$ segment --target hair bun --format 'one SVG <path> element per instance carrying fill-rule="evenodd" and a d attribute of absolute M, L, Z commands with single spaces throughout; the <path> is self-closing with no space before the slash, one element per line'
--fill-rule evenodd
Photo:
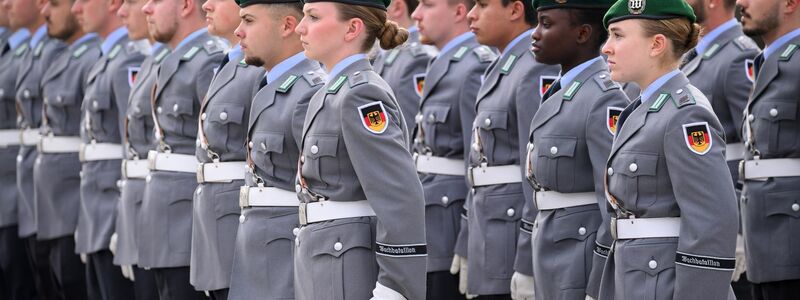
<path fill-rule="evenodd" d="M 409 36 L 409 34 L 407 30 L 398 26 L 396 22 L 387 20 L 385 23 L 378 36 L 381 48 L 386 50 L 395 48 L 400 45 L 406 42 Z"/>

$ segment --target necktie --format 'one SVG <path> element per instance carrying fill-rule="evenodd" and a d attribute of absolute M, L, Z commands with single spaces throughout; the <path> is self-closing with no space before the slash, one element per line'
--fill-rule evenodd
<path fill-rule="evenodd" d="M 542 97 L 542 102 L 546 101 L 548 98 L 557 92 L 561 89 L 560 78 L 554 82 L 547 90 Z"/>
<path fill-rule="evenodd" d="M 266 86 L 268 84 L 267 79 L 267 78 L 265 75 L 259 85 L 259 90 Z"/>
<path fill-rule="evenodd" d="M 229 62 L 229 60 L 230 60 L 228 55 L 224 55 L 223 59 L 219 67 L 219 69 L 223 69 L 222 68 L 225 64 Z"/>
<path fill-rule="evenodd" d="M 641 105 L 641 96 L 639 96 L 620 113 L 617 123 L 617 131 L 615 136 L 619 136 L 622 126 L 624 122 L 627 118 L 637 107 Z"/>
<path fill-rule="evenodd" d="M 764 57 L 763 52 L 761 53 L 755 57 L 753 66 L 754 68 L 754 73 L 756 79 L 760 72 L 760 70 L 764 62 Z"/>

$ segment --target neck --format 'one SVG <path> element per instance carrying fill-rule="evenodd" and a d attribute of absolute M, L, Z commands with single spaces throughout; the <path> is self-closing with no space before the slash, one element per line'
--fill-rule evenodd
<path fill-rule="evenodd" d="M 303 51 L 302 45 L 298 41 L 292 44 L 285 46 L 281 54 L 269 63 L 264 65 L 264 69 L 269 73 L 274 67 L 282 62 L 298 53 Z M 286 45 L 287 41 L 284 41 L 285 45 Z M 299 39 L 296 40 L 299 41 Z"/>
<path fill-rule="evenodd" d="M 800 21 L 794 21 L 787 18 L 782 21 L 780 26 L 776 29 L 766 33 L 761 36 L 768 47 L 770 45 L 782 36 L 796 29 L 800 28 Z M 791 18 L 800 19 L 793 16 Z"/>
<path fill-rule="evenodd" d="M 96 32 L 104 39 L 106 38 L 112 33 L 119 28 L 123 26 L 123 25 L 120 19 L 116 17 L 111 17 L 106 20 L 106 21 L 101 29 Z"/>
<path fill-rule="evenodd" d="M 662 76 L 670 72 L 676 68 L 669 66 L 663 66 L 652 71 L 647 74 L 642 78 L 634 81 L 640 86 L 642 91 L 646 90 L 653 82 Z"/>
<path fill-rule="evenodd" d="M 581 64 L 585 62 L 600 56 L 600 53 L 586 49 L 577 49 L 578 54 L 561 63 L 561 73 L 562 75 L 568 72 L 576 67 Z"/>
<path fill-rule="evenodd" d="M 435 46 L 440 50 L 444 48 L 447 43 L 448 43 L 460 35 L 469 31 L 468 24 L 462 24 L 461 23 L 453 25 L 453 30 L 450 31 L 446 39 L 442 39 L 442 41 L 435 42 Z"/>
<path fill-rule="evenodd" d="M 507 31 L 510 32 L 505 36 L 503 40 L 498 42 L 503 45 L 493 45 L 502 53 L 504 53 L 511 42 L 520 35 L 531 28 L 528 24 L 521 20 L 513 24 L 511 30 Z"/>
<path fill-rule="evenodd" d="M 38 18 L 36 22 L 32 22 L 32 23 L 27 25 L 23 27 L 26 28 L 31 32 L 29 33 L 33 34 L 44 24 L 44 20 L 42 18 Z"/>
<path fill-rule="evenodd" d="M 334 75 L 331 72 L 337 63 L 341 62 L 343 60 L 348 57 L 360 53 L 364 52 L 354 49 L 349 49 L 354 47 L 347 45 L 341 45 L 343 46 L 337 53 L 333 53 L 329 57 L 325 58 L 321 58 L 319 61 L 325 66 L 326 72 L 330 75 Z"/>
<path fill-rule="evenodd" d="M 240 41 L 240 39 L 239 38 L 235 36 L 235 35 L 232 30 L 230 33 L 231 34 L 220 35 L 218 35 L 228 41 L 229 45 L 232 47 L 239 43 Z"/>
<path fill-rule="evenodd" d="M 85 33 L 81 30 L 77 30 L 69 37 L 65 40 L 64 41 L 66 44 L 71 45 L 81 37 L 85 35 Z"/>
<path fill-rule="evenodd" d="M 733 11 L 726 11 L 720 15 L 712 16 L 709 15 L 705 22 L 701 25 L 703 28 L 703 35 L 704 35 L 714 30 L 726 22 L 734 18 Z"/>
<path fill-rule="evenodd" d="M 172 38 L 167 44 L 173 49 L 176 49 L 179 44 L 187 37 L 192 33 L 205 27 L 204 21 L 200 21 L 200 20 L 193 16 L 188 19 L 182 20 L 178 24 L 178 28 Z"/>
<path fill-rule="evenodd" d="M 411 19 L 408 17 L 404 17 L 397 20 L 394 20 L 399 26 L 407 29 L 410 28 L 415 25 L 415 24 L 412 19 Z"/>

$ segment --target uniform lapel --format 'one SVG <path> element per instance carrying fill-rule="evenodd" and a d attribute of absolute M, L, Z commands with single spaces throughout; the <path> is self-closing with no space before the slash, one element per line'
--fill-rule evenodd
<path fill-rule="evenodd" d="M 168 55 L 158 68 L 156 90 L 154 96 L 155 99 L 158 99 L 163 89 L 167 84 L 172 77 L 177 71 L 180 63 L 180 57 L 184 54 L 181 52 L 173 52 Z"/>
<path fill-rule="evenodd" d="M 218 76 L 214 80 L 209 88 L 203 106 L 215 95 L 234 78 L 239 68 L 247 67 L 239 63 L 239 60 L 231 60 L 220 70 Z"/>
<path fill-rule="evenodd" d="M 778 75 L 779 71 L 779 58 L 781 54 L 791 43 L 787 43 L 784 47 L 773 53 L 766 59 L 758 72 L 753 92 L 751 97 L 751 101 L 756 98 L 765 91 L 770 82 Z"/>
<path fill-rule="evenodd" d="M 545 99 L 535 114 L 531 126 L 531 132 L 544 124 L 560 112 L 562 105 L 565 101 L 563 96 L 567 89 L 563 88 L 564 87 L 569 87 L 572 83 L 565 83 L 563 84 L 561 89 L 554 94 L 549 99 Z M 573 80 L 585 83 L 590 80 L 592 75 L 604 69 L 605 61 L 596 61 L 590 65 L 575 77 Z"/>

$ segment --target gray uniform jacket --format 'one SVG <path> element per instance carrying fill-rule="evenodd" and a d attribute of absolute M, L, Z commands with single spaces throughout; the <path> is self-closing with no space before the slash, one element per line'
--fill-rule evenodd
<path fill-rule="evenodd" d="M 607 215 L 601 216 L 600 207 L 605 208 L 606 203 L 603 179 L 606 170 L 605 166 L 616 129 L 616 118 L 628 103 L 628 99 L 617 84 L 611 80 L 604 60 L 598 60 L 576 75 L 572 82 L 564 82 L 561 89 L 542 103 L 532 121 L 525 168 L 529 173 L 529 180 L 536 190 L 560 192 L 564 194 L 577 193 L 594 193 L 598 203 L 552 210 L 539 210 L 532 227 L 533 266 L 537 297 L 545 299 L 584 299 L 587 292 L 589 273 L 594 272 L 593 261 L 593 251 L 598 228 L 605 230 L 610 219 Z M 536 205 L 531 199 L 526 199 L 525 205 Z M 603 264 L 594 264 L 600 274 Z M 597 295 L 596 289 L 591 295 Z"/>
<path fill-rule="evenodd" d="M 753 84 L 752 69 L 753 59 L 758 53 L 758 47 L 751 39 L 743 34 L 740 24 L 725 31 L 716 38 L 712 42 L 702 55 L 698 55 L 692 60 L 688 62 L 681 68 L 692 84 L 698 88 L 709 100 L 715 113 L 723 126 L 725 135 L 725 143 L 741 143 L 740 129 L 742 125 L 742 113 Z M 738 159 L 728 163 L 734 181 L 738 180 Z M 736 153 L 741 157 L 742 153 Z"/>
<path fill-rule="evenodd" d="M 15 99 L 15 84 L 22 56 L 29 51 L 29 38 L 25 38 L 13 49 L 6 49 L 0 56 L 0 92 L 0 130 L 12 130 L 17 128 L 16 118 L 17 114 Z M 25 205 L 17 188 L 16 176 L 16 164 L 10 162 L 15 161 L 20 147 L 16 145 L 0 145 L 0 160 L 5 161 L 0 166 L 0 190 L 5 191 L 0 197 L 0 227 L 18 225 L 18 214 L 24 214 L 18 211 L 18 206 Z M 0 38 L 0 52 L 9 44 L 7 39 L 10 34 L 15 33 L 7 29 Z"/>
<path fill-rule="evenodd" d="M 372 69 L 368 60 L 362 59 L 351 64 L 338 74 L 331 74 L 330 81 L 311 99 L 303 130 L 301 149 L 301 175 L 307 184 L 300 194 L 301 202 L 311 202 L 310 193 L 314 193 L 330 201 L 350 201 L 367 200 L 377 217 L 347 218 L 309 224 L 300 230 L 296 250 L 295 269 L 297 299 L 368 299 L 377 282 L 401 294 L 408 299 L 423 299 L 425 295 L 426 273 L 426 257 L 423 192 L 408 150 L 408 134 L 397 103 L 389 87 Z M 370 122 L 372 129 L 365 123 L 368 112 L 382 112 L 383 117 Z"/>
<path fill-rule="evenodd" d="M 311 98 L 323 85 L 325 75 L 319 64 L 313 60 L 304 59 L 281 76 L 263 87 L 254 98 L 249 120 L 247 137 L 250 155 L 258 181 L 253 175 L 246 177 L 247 186 L 257 186 L 257 181 L 268 187 L 275 187 L 294 192 L 301 136 L 307 109 Z M 243 219 L 237 232 L 229 299 L 293 299 L 295 295 L 293 271 L 294 251 L 294 235 L 299 227 L 298 218 L 298 209 L 294 207 L 253 207 L 242 208 Z"/>
<path fill-rule="evenodd" d="M 41 83 L 43 75 L 61 53 L 68 47 L 60 40 L 52 39 L 45 35 L 32 51 L 26 51 L 18 57 L 17 62 L 20 63 L 18 72 L 13 74 L 16 78 L 12 96 L 16 99 L 17 109 L 17 126 L 22 129 L 34 129 L 40 127 L 42 116 L 42 103 Z M 19 235 L 25 237 L 35 234 L 36 230 L 33 169 L 38 153 L 35 146 L 20 146 L 17 158 L 17 185 L 19 193 L 18 201 Z"/>
<path fill-rule="evenodd" d="M 147 151 L 155 149 L 156 143 L 153 131 L 154 125 L 151 113 L 151 103 L 152 89 L 157 78 L 157 70 L 159 65 L 171 50 L 165 46 L 154 51 L 143 61 L 130 92 L 127 105 L 127 113 L 123 123 L 124 127 L 123 144 L 125 151 L 126 159 L 133 160 L 147 160 Z M 114 263 L 118 265 L 133 265 L 138 263 L 138 250 L 136 242 L 140 233 L 137 229 L 137 222 L 144 195 L 145 180 L 140 178 L 123 178 L 117 210 L 117 216 L 115 230 L 118 236 L 117 241 L 117 250 L 114 256 Z"/>
<path fill-rule="evenodd" d="M 678 217 L 680 225 L 678 237 L 624 239 L 615 241 L 604 271 L 599 299 L 735 299 L 730 286 L 731 275 L 734 267 L 734 252 L 738 221 L 733 185 L 725 162 L 724 131 L 707 99 L 682 73 L 678 73 L 640 106 L 636 100 L 624 110 L 619 117 L 618 128 L 607 165 L 606 183 L 609 202 L 617 204 L 607 206 L 611 215 L 621 218 L 655 218 Z M 607 295 L 606 282 L 613 280 L 614 296 Z"/>
<path fill-rule="evenodd" d="M 131 72 L 138 70 L 144 58 L 143 50 L 135 41 L 129 41 L 127 35 L 118 40 L 110 49 L 108 53 L 102 56 L 92 68 L 89 74 L 82 106 L 83 114 L 81 130 L 81 139 L 84 144 L 99 143 L 122 144 L 123 124 L 132 83 Z M 101 250 L 108 249 L 110 238 L 114 231 L 120 192 L 118 182 L 121 178 L 120 159 L 88 161 L 82 163 L 81 192 L 81 203 L 76 235 L 76 252 L 81 253 L 93 253 Z"/>
<path fill-rule="evenodd" d="M 157 136 L 162 135 L 164 144 L 174 153 L 194 156 L 195 152 L 198 126 L 199 109 L 214 74 L 224 55 L 222 42 L 207 33 L 202 33 L 176 49 L 161 62 L 159 69 L 151 103 L 155 110 L 154 121 L 163 131 L 155 130 Z M 190 263 L 193 197 L 197 186 L 196 173 L 161 171 L 151 171 L 146 180 L 145 192 L 138 223 L 138 264 L 143 267 L 162 268 L 188 266 Z"/>
<path fill-rule="evenodd" d="M 44 107 L 41 134 L 46 135 L 78 137 L 80 132 L 82 110 L 81 105 L 89 72 L 101 56 L 99 45 L 99 38 L 95 36 L 73 44 L 58 57 L 42 78 L 42 92 Z M 40 153 L 34 166 L 34 184 L 36 199 L 37 240 L 45 240 L 74 235 L 76 228 L 80 205 L 80 175 L 81 165 L 77 151 L 70 153 Z"/>
<path fill-rule="evenodd" d="M 200 110 L 200 125 L 204 134 L 198 133 L 199 144 L 195 152 L 199 162 L 210 163 L 217 159 L 221 162 L 234 161 L 245 161 L 245 144 L 248 116 L 253 97 L 257 91 L 259 83 L 264 74 L 264 69 L 243 64 L 241 55 L 221 66 L 211 83 Z M 244 184 L 244 180 L 233 180 L 229 182 L 200 183 L 194 196 L 192 235 L 192 252 L 190 266 L 190 282 L 197 290 L 217 290 L 229 287 L 236 234 L 240 212 L 239 201 L 239 188 Z"/>
<path fill-rule="evenodd" d="M 420 99 L 425 81 L 426 69 L 430 60 L 435 55 L 430 46 L 420 44 L 419 39 L 419 31 L 410 32 L 409 38 L 406 43 L 394 49 L 382 53 L 375 60 L 374 65 L 374 69 L 389 85 L 394 93 L 410 133 L 413 129 L 414 124 L 414 116 L 419 112 L 420 106 Z"/>
<path fill-rule="evenodd" d="M 491 64 L 477 96 L 476 115 L 472 130 L 480 136 L 482 152 L 477 151 L 475 146 L 470 147 L 469 166 L 477 167 L 484 163 L 488 166 L 522 165 L 523 155 L 532 118 L 539 106 L 541 95 L 540 83 L 542 76 L 552 76 L 558 74 L 558 67 L 537 63 L 529 49 L 531 41 L 530 36 L 526 36 Z M 468 229 L 468 290 L 471 295 L 509 294 L 510 280 L 513 273 L 521 218 L 525 199 L 531 199 L 523 194 L 523 183 L 513 183 L 476 187 L 467 205 Z M 530 244 L 519 247 L 530 249 Z M 520 177 L 525 176 L 520 169 Z"/>
<path fill-rule="evenodd" d="M 5 49 L 8 44 L 8 38 L 15 32 L 6 27 L 5 28 L 4 26 L 5 30 L 1 35 L 0 33 L 0 52 L 4 53 L 0 53 L 0 55 L 5 54 L 4 52 L 11 49 Z"/>
<path fill-rule="evenodd" d="M 420 111 L 416 119 L 416 128 L 414 132 L 414 149 L 418 155 L 429 155 L 460 160 L 464 160 L 465 149 L 469 149 L 471 142 L 471 127 L 475 117 L 475 102 L 483 74 L 490 63 L 496 58 L 496 54 L 487 47 L 479 45 L 473 36 L 455 46 L 446 53 L 441 53 L 431 65 L 426 75 L 427 79 L 424 88 Z M 432 272 L 448 270 L 452 261 L 457 236 L 460 230 L 461 216 L 465 212 L 463 207 L 468 191 L 467 183 L 464 176 L 422 173 L 420 178 L 425 192 L 426 214 L 426 233 L 428 248 L 427 271 Z"/>
<path fill-rule="evenodd" d="M 747 257 L 747 277 L 753 282 L 760 283 L 800 278 L 800 236 L 800 225 L 797 221 L 799 214 L 800 177 L 772 177 L 765 181 L 745 180 L 744 185 L 742 207 L 743 230 Z M 757 76 L 753 93 L 746 107 L 745 115 L 750 129 L 745 125 L 745 145 L 751 145 L 746 153 L 746 160 L 761 159 L 791 158 L 796 159 L 800 158 L 800 109 L 798 77 L 800 79 L 800 54 L 797 50 L 800 45 L 800 38 L 794 38 L 769 56 L 762 64 Z"/>

